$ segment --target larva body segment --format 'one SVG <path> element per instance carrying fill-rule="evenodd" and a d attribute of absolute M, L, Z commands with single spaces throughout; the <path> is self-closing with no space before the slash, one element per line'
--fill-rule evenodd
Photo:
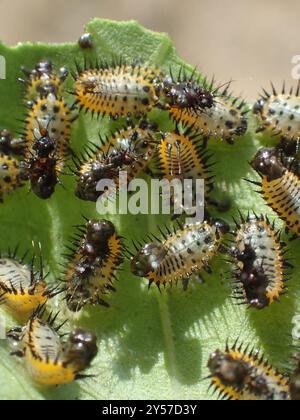
<path fill-rule="evenodd" d="M 97 146 L 91 151 L 86 153 L 86 156 L 74 160 L 76 167 L 75 173 L 78 177 L 77 185 L 75 194 L 81 199 L 91 201 L 96 201 L 103 192 L 97 191 L 97 186 L 100 181 L 106 179 L 113 180 L 117 190 L 123 186 L 122 181 L 119 176 L 120 171 L 126 172 L 128 183 L 140 175 L 147 167 L 156 152 L 158 145 L 158 141 L 155 137 L 155 132 L 149 128 L 143 128 L 136 126 L 137 127 L 124 129 L 114 134 L 98 148 Z M 108 189 L 104 194 L 108 196 L 113 192 Z"/>
<path fill-rule="evenodd" d="M 80 228 L 81 235 L 81 239 L 72 242 L 73 246 L 63 278 L 66 288 L 66 300 L 69 309 L 74 312 L 79 311 L 87 304 L 109 306 L 105 299 L 110 292 L 115 290 L 114 285 L 114 280 L 116 280 L 116 273 L 122 261 L 123 246 L 119 237 L 112 223 L 104 220 L 98 221 L 88 221 L 87 225 Z"/>
<path fill-rule="evenodd" d="M 285 250 L 280 239 L 280 232 L 276 231 L 274 224 L 271 224 L 269 220 L 263 216 L 259 217 L 252 215 L 246 219 L 242 218 L 241 222 L 237 223 L 237 230 L 235 236 L 235 244 L 231 250 L 233 256 L 237 266 L 235 273 L 235 277 L 238 283 L 234 289 L 235 296 L 241 301 L 250 306 L 258 309 L 262 309 L 278 300 L 285 290 L 285 283 L 287 280 L 285 271 L 286 263 L 284 256 Z"/>
<path fill-rule="evenodd" d="M 209 164 L 210 156 L 198 136 L 194 135 L 188 131 L 182 134 L 177 131 L 166 133 L 160 144 L 159 149 L 159 168 L 164 178 L 170 181 L 177 179 L 182 181 L 187 180 L 193 180 L 195 184 L 197 180 L 204 180 L 204 194 L 206 204 L 209 200 L 209 195 L 213 187 L 213 177 L 210 169 L 213 164 Z M 195 185 L 193 187 L 193 191 L 195 191 Z"/>
<path fill-rule="evenodd" d="M 22 169 L 18 160 L 8 155 L 0 154 L 0 202 L 3 201 L 3 196 L 13 191 L 18 187 L 22 186 Z"/>
<path fill-rule="evenodd" d="M 300 179 L 295 173 L 288 170 L 281 162 L 275 149 L 262 148 L 257 154 L 251 162 L 252 167 L 258 172 L 262 179 L 261 186 L 261 193 L 266 202 L 279 216 L 286 224 L 288 229 L 298 236 L 300 236 Z"/>
<path fill-rule="evenodd" d="M 227 344 L 226 350 L 222 351 L 218 350 L 211 354 L 208 365 L 210 371 L 211 387 L 219 396 L 219 398 L 233 400 L 290 400 L 289 387 L 289 383 L 288 379 L 279 373 L 254 350 L 250 352 L 247 349 L 243 351 L 243 345 L 238 347 L 236 343 L 231 349 Z"/>
<path fill-rule="evenodd" d="M 63 168 L 66 159 L 70 153 L 70 139 L 72 122 L 76 119 L 77 116 L 71 108 L 65 103 L 63 99 L 58 99 L 54 94 L 50 94 L 46 97 L 33 102 L 29 103 L 29 110 L 26 120 L 24 137 L 26 144 L 26 151 L 25 158 L 29 160 L 34 153 L 33 149 L 35 142 L 43 136 L 42 132 L 47 131 L 49 138 L 55 143 L 55 151 L 56 157 L 60 160 L 60 164 Z"/>
<path fill-rule="evenodd" d="M 55 289 L 50 289 L 44 279 L 42 265 L 40 268 L 40 272 L 36 272 L 33 266 L 26 265 L 22 260 L 18 261 L 15 257 L 0 258 L 0 304 L 9 311 L 17 318 L 22 320 L 26 319 L 27 320 L 39 306 L 44 305 L 48 300 L 48 299 L 56 294 Z"/>
<path fill-rule="evenodd" d="M 142 116 L 148 113 L 159 102 L 160 90 L 160 85 L 156 82 L 161 78 L 161 73 L 156 67 L 135 65 L 115 65 L 101 68 L 88 69 L 83 71 L 79 70 L 75 80 L 75 94 L 78 104 L 81 108 L 102 116 L 107 115 L 114 118 L 130 115 L 135 116 Z"/>
<path fill-rule="evenodd" d="M 32 381 L 41 386 L 54 386 L 67 384 L 73 381 L 85 377 L 81 373 L 84 369 L 88 368 L 96 355 L 98 350 L 95 335 L 87 331 L 79 329 L 70 334 L 65 342 L 58 332 L 60 327 L 56 328 L 54 322 L 57 316 L 53 317 L 49 316 L 47 320 L 44 320 L 40 313 L 36 312 L 22 330 L 17 338 L 19 342 L 19 351 L 15 354 L 24 358 L 26 369 Z M 8 337 L 16 340 L 16 329 L 8 333 Z"/>
<path fill-rule="evenodd" d="M 60 68 L 57 73 L 54 69 L 51 61 L 44 60 L 37 63 L 34 69 L 30 71 L 24 68 L 21 69 L 25 76 L 25 79 L 21 78 L 18 78 L 18 81 L 24 85 L 25 89 L 25 96 L 27 100 L 31 101 L 35 101 L 41 98 L 45 97 L 49 94 L 53 94 L 56 96 L 61 97 L 64 92 L 64 82 L 68 75 L 68 71 L 65 67 Z"/>
<path fill-rule="evenodd" d="M 181 122 L 184 126 L 192 128 L 200 134 L 208 139 L 212 137 L 232 143 L 235 137 L 243 136 L 246 133 L 248 125 L 246 115 L 248 111 L 245 108 L 245 104 L 242 100 L 241 104 L 237 99 L 232 99 L 226 96 L 221 96 L 216 99 L 214 106 L 204 112 L 198 112 L 192 109 L 182 109 L 175 107 L 170 107 L 170 115 L 177 123 Z"/>
<path fill-rule="evenodd" d="M 172 233 L 168 231 L 163 240 L 145 244 L 140 251 L 137 247 L 138 254 L 134 256 L 131 261 L 131 272 L 137 276 L 147 278 L 150 283 L 155 283 L 158 287 L 162 286 L 171 285 L 181 280 L 186 289 L 190 277 L 204 269 L 210 271 L 209 265 L 212 259 L 220 248 L 224 234 L 229 231 L 228 225 L 222 221 L 217 221 L 213 224 L 205 223 L 197 223 L 180 228 Z"/>

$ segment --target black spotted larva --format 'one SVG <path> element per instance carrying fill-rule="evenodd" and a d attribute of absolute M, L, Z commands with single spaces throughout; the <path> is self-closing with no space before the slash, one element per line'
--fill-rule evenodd
<path fill-rule="evenodd" d="M 181 280 L 185 289 L 190 279 L 194 274 L 198 274 L 202 270 L 211 271 L 209 265 L 212 259 L 216 254 L 220 247 L 225 233 L 228 233 L 229 227 L 226 223 L 217 219 L 214 223 L 210 224 L 206 222 L 202 223 L 196 223 L 192 225 L 181 226 L 173 232 L 168 231 L 161 241 L 153 237 L 154 241 L 143 245 L 140 250 L 136 245 L 137 254 L 132 256 L 131 263 L 131 272 L 137 276 L 147 278 L 150 286 L 153 282 L 159 287 L 173 284 Z"/>
<path fill-rule="evenodd" d="M 236 341 L 233 347 L 227 345 L 225 351 L 217 350 L 211 354 L 208 363 L 208 367 L 210 371 L 211 387 L 215 393 L 218 393 L 218 398 L 233 400 L 290 400 L 288 379 L 275 370 L 257 351 L 253 350 L 249 351 L 249 345 L 245 350 L 243 345 L 238 345 Z"/>
<path fill-rule="evenodd" d="M 142 116 L 148 113 L 159 102 L 160 90 L 160 84 L 156 81 L 160 79 L 161 73 L 157 68 L 149 66 L 119 64 L 115 64 L 111 66 L 103 64 L 93 68 L 82 70 L 78 68 L 78 73 L 75 77 L 74 93 L 76 97 L 76 102 L 80 108 L 102 116 L 107 115 L 111 117 L 117 117 L 130 115 L 135 116 Z"/>
<path fill-rule="evenodd" d="M 287 279 L 286 269 L 289 265 L 285 258 L 286 251 L 280 239 L 280 232 L 275 229 L 274 223 L 271 223 L 268 218 L 263 216 L 249 215 L 246 219 L 241 215 L 241 221 L 236 222 L 235 244 L 230 251 L 236 263 L 235 279 L 236 279 L 234 290 L 235 297 L 241 302 L 258 309 L 263 309 L 279 299 L 286 289 L 285 283 Z"/>
<path fill-rule="evenodd" d="M 27 320 L 30 315 L 40 306 L 46 303 L 48 299 L 59 293 L 58 289 L 47 285 L 44 274 L 42 259 L 40 261 L 38 272 L 35 268 L 34 263 L 34 258 L 30 266 L 24 262 L 25 257 L 18 259 L 16 255 L 18 250 L 14 252 L 0 258 L 0 305 L 7 309 L 18 319 Z"/>
<path fill-rule="evenodd" d="M 170 181 L 177 179 L 182 181 L 187 180 L 192 180 L 195 185 L 196 180 L 204 180 L 205 198 L 205 202 L 208 203 L 210 199 L 210 193 L 213 188 L 213 182 L 214 176 L 212 175 L 211 168 L 214 165 L 210 161 L 211 156 L 209 155 L 205 146 L 199 136 L 189 129 L 184 132 L 180 133 L 177 127 L 176 131 L 169 132 L 164 135 L 159 146 L 159 169 L 163 178 Z M 196 186 L 193 184 L 193 195 L 196 191 Z M 195 199 L 193 196 L 193 208 L 196 204 Z"/>
<path fill-rule="evenodd" d="M 104 179 L 110 179 L 114 181 L 117 188 L 121 188 L 119 173 L 121 171 L 126 171 L 127 175 L 127 181 L 129 182 L 138 176 L 148 165 L 157 150 L 158 145 L 158 141 L 155 136 L 156 134 L 149 125 L 142 125 L 144 126 L 128 127 L 117 132 L 107 139 L 102 141 L 102 146 L 90 148 L 85 155 L 80 158 L 75 158 L 74 161 L 76 168 L 74 171 L 78 178 L 75 194 L 82 200 L 97 201 L 102 192 L 97 191 L 97 184 Z M 111 191 L 106 191 L 105 194 L 109 195 Z"/>
<path fill-rule="evenodd" d="M 110 292 L 115 290 L 114 285 L 117 270 L 122 262 L 123 248 L 121 240 L 117 234 L 114 225 L 110 222 L 106 220 L 92 220 L 87 222 L 86 225 L 79 228 L 79 233 L 76 239 L 72 243 L 72 251 L 68 256 L 69 260 L 66 267 L 63 277 L 63 281 L 66 289 L 66 300 L 69 309 L 74 312 L 81 310 L 86 304 L 95 305 L 102 305 L 109 306 L 105 298 Z"/>
<path fill-rule="evenodd" d="M 207 140 L 212 137 L 219 138 L 228 142 L 228 143 L 232 143 L 235 137 L 241 136 L 245 134 L 248 126 L 247 117 L 248 110 L 245 105 L 245 101 L 241 101 L 237 98 L 232 98 L 228 92 L 229 87 L 227 86 L 224 92 L 215 99 L 213 106 L 202 112 L 189 108 L 170 107 L 170 115 L 177 123 L 181 122 L 184 126 L 191 127 L 200 134 L 204 136 Z"/>

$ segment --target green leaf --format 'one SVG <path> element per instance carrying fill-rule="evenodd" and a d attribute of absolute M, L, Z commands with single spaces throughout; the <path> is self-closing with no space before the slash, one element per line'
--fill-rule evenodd
<path fill-rule="evenodd" d="M 78 324 L 96 331 L 99 339 L 100 350 L 91 370 L 96 378 L 53 389 L 36 388 L 30 381 L 21 363 L 8 354 L 8 349 L 4 340 L 0 344 L 0 399 L 206 399 L 211 397 L 207 392 L 208 382 L 202 380 L 208 373 L 206 366 L 209 354 L 217 348 L 223 348 L 227 339 L 234 340 L 238 337 L 243 341 L 257 344 L 276 367 L 286 364 L 290 354 L 291 334 L 293 316 L 298 313 L 299 283 L 299 269 L 294 270 L 287 295 L 282 298 L 282 302 L 260 312 L 234 305 L 230 297 L 230 286 L 226 273 L 231 267 L 220 256 L 214 264 L 214 272 L 203 285 L 193 284 L 185 294 L 180 287 L 160 293 L 154 288 L 148 291 L 146 282 L 130 275 L 127 263 L 117 286 L 117 292 L 112 296 L 110 309 L 100 307 L 85 310 L 80 317 L 70 318 L 70 324 Z M 188 71 L 192 69 L 178 57 L 171 41 L 167 35 L 150 32 L 134 22 L 114 22 L 96 19 L 87 24 L 86 31 L 92 34 L 94 42 L 94 50 L 83 52 L 76 43 L 60 45 L 24 44 L 9 48 L 0 43 L 0 54 L 6 58 L 7 68 L 7 80 L 0 80 L 0 126 L 16 131 L 23 127 L 18 120 L 24 118 L 25 108 L 21 98 L 21 88 L 16 82 L 21 64 L 31 69 L 37 61 L 44 58 L 52 59 L 56 67 L 63 66 L 74 68 L 74 60 L 82 61 L 83 55 L 109 60 L 112 56 L 122 56 L 129 60 L 140 59 L 160 66 L 167 72 L 171 65 L 174 70 L 183 64 Z M 90 217 L 98 216 L 94 204 L 80 202 L 74 195 L 74 179 L 66 176 L 63 181 L 66 189 L 58 187 L 54 196 L 47 202 L 39 200 L 24 187 L 11 194 L 0 207 L 0 245 L 3 250 L 20 243 L 25 250 L 33 241 L 40 242 L 53 279 L 57 278 L 64 245 L 72 231 L 72 226 L 81 222 L 81 213 Z M 231 222 L 238 209 L 245 212 L 252 210 L 275 217 L 250 185 L 242 178 L 256 179 L 248 163 L 261 143 L 270 142 L 265 138 L 255 138 L 253 124 L 248 134 L 231 146 L 218 141 L 211 141 L 209 147 L 215 155 L 218 164 L 216 168 L 218 196 L 228 195 L 233 201 L 232 211 L 221 216 Z M 146 230 L 153 231 L 160 222 L 156 217 L 134 216 L 111 217 L 121 234 L 129 240 L 142 236 Z M 78 152 L 88 140 L 96 139 L 99 123 L 88 116 L 81 116 L 74 125 L 72 135 L 72 147 Z M 164 128 L 169 122 L 167 113 L 155 112 L 154 116 Z M 292 258 L 299 258 L 299 241 L 290 244 Z M 105 119 L 99 127 L 103 133 L 114 125 Z M 15 321 L 1 311 L 9 326 L 14 325 Z M 62 304 L 52 304 L 64 311 Z"/>

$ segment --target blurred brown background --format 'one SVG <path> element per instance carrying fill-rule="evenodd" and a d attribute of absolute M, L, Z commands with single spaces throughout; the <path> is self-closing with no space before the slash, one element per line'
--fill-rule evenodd
<path fill-rule="evenodd" d="M 267 86 L 270 80 L 280 84 L 284 79 L 292 83 L 291 71 L 292 67 L 291 60 L 294 55 L 300 55 L 300 0 L 294 0 L 178 0 L 9 0 L 0 0 L 0 12 L 1 20 L 0 39 L 9 44 L 14 44 L 21 40 L 59 42 L 76 40 L 82 32 L 84 24 L 92 17 L 101 17 L 119 20 L 135 19 L 148 28 L 159 31 L 168 32 L 174 41 L 180 55 L 194 65 L 198 65 L 201 71 L 210 76 L 215 75 L 219 81 L 227 81 L 231 78 L 235 80 L 234 89 L 235 93 L 243 93 L 249 100 L 253 100 L 261 86 Z"/>

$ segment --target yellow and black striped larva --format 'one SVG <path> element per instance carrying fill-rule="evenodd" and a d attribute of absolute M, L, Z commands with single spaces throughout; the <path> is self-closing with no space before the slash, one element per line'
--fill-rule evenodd
<path fill-rule="evenodd" d="M 0 153 L 0 202 L 3 202 L 4 195 L 8 194 L 17 188 L 23 185 L 22 181 L 23 179 L 23 172 L 21 167 L 20 162 L 11 156 Z"/>
<path fill-rule="evenodd" d="M 25 152 L 25 143 L 23 139 L 19 139 L 14 137 L 11 132 L 5 129 L 1 130 L 0 131 L 0 153 L 2 153 L 6 155 L 10 155 L 23 156 Z"/>
<path fill-rule="evenodd" d="M 144 122 L 142 125 L 131 128 L 122 129 L 114 134 L 106 140 L 100 139 L 103 144 L 99 147 L 95 146 L 89 147 L 85 155 L 74 159 L 76 168 L 74 172 L 78 178 L 77 185 L 75 193 L 78 198 L 89 201 L 96 201 L 104 192 L 97 191 L 97 186 L 100 181 L 106 179 L 113 180 L 116 187 L 121 189 L 122 185 L 119 175 L 119 171 L 126 171 L 128 183 L 134 179 L 145 170 L 157 150 L 159 142 L 156 138 L 156 134 L 150 123 Z M 112 192 L 108 189 L 105 193 L 105 196 L 109 196 Z"/>
<path fill-rule="evenodd" d="M 237 98 L 232 98 L 228 94 L 228 88 L 220 96 L 216 98 L 213 106 L 204 112 L 199 112 L 191 108 L 186 109 L 177 107 L 170 107 L 170 115 L 177 123 L 181 123 L 187 127 L 191 127 L 200 134 L 204 136 L 207 140 L 212 137 L 224 140 L 229 143 L 233 143 L 235 137 L 243 136 L 246 133 L 248 125 L 246 114 L 248 113 L 245 103 Z"/>
<path fill-rule="evenodd" d="M 57 327 L 54 325 L 58 315 L 54 316 L 50 315 L 46 318 L 43 313 L 43 308 L 39 308 L 33 315 L 24 328 L 15 328 L 7 333 L 7 337 L 14 342 L 17 349 L 12 355 L 24 358 L 26 369 L 32 381 L 41 386 L 54 386 L 67 384 L 75 380 L 83 379 L 89 376 L 82 373 L 85 369 L 89 368 L 98 351 L 96 340 L 96 336 L 91 332 L 81 329 L 74 330 L 66 339 L 66 335 L 60 336 L 59 331 L 62 325 Z"/>
<path fill-rule="evenodd" d="M 27 100 L 34 101 L 48 96 L 48 94 L 54 94 L 55 96 L 62 97 L 64 90 L 64 82 L 68 75 L 68 70 L 64 67 L 60 68 L 58 72 L 54 71 L 52 62 L 47 60 L 42 61 L 38 62 L 33 70 L 28 70 L 23 67 L 21 69 L 25 76 L 25 78 L 18 78 L 18 81 L 22 83 L 25 87 L 25 96 Z"/>
<path fill-rule="evenodd" d="M 208 365 L 211 375 L 207 378 L 211 380 L 210 389 L 213 389 L 214 393 L 218 393 L 218 398 L 233 400 L 290 400 L 288 379 L 275 370 L 255 349 L 249 351 L 249 346 L 245 349 L 236 342 L 232 348 L 227 343 L 225 351 L 217 350 L 211 354 Z"/>
<path fill-rule="evenodd" d="M 284 257 L 286 250 L 280 238 L 280 232 L 275 229 L 275 223 L 271 223 L 267 217 L 252 215 L 245 218 L 241 214 L 241 221 L 236 223 L 235 243 L 230 252 L 237 266 L 235 273 L 236 282 L 234 289 L 234 296 L 243 303 L 257 309 L 263 309 L 279 299 L 286 289 L 285 283 L 287 279 L 286 269 L 291 267 Z"/>
<path fill-rule="evenodd" d="M 214 164 L 209 162 L 212 156 L 208 153 L 206 148 L 199 136 L 190 129 L 186 130 L 181 134 L 177 127 L 175 131 L 166 133 L 161 141 L 159 148 L 159 160 L 158 164 L 160 172 L 163 178 L 170 181 L 177 179 L 181 181 L 188 180 L 192 180 L 194 185 L 191 194 L 193 194 L 193 208 L 196 204 L 195 200 L 196 184 L 196 180 L 204 180 L 204 189 L 205 203 L 209 203 L 210 199 L 210 193 L 213 188 L 213 182 L 214 176 L 212 175 L 211 168 Z"/>
<path fill-rule="evenodd" d="M 53 94 L 49 94 L 44 98 L 39 98 L 37 101 L 28 101 L 28 112 L 25 121 L 24 139 L 26 144 L 26 149 L 25 158 L 28 159 L 34 154 L 34 147 L 36 140 L 37 140 L 44 136 L 44 132 L 47 131 L 49 137 L 55 145 L 55 153 L 62 167 L 66 159 L 70 153 L 70 145 L 71 125 L 77 117 L 77 114 L 72 107 L 69 107 L 62 98 L 59 98 Z"/>
<path fill-rule="evenodd" d="M 38 307 L 46 303 L 48 299 L 53 297 L 60 292 L 58 288 L 47 285 L 44 273 L 42 258 L 40 256 L 40 265 L 38 270 L 35 269 L 35 259 L 34 257 L 30 266 L 24 262 L 27 254 L 21 259 L 17 259 L 17 248 L 13 253 L 9 252 L 7 256 L 0 258 L 0 305 L 7 309 L 18 319 L 27 320 Z"/>
<path fill-rule="evenodd" d="M 284 166 L 280 158 L 276 149 L 272 148 L 261 148 L 258 152 L 250 164 L 254 169 L 262 178 L 262 183 L 251 181 L 250 182 L 262 188 L 260 192 L 268 205 L 277 213 L 282 220 L 286 222 L 287 228 L 291 231 L 298 237 L 300 236 L 300 209 L 299 205 L 300 201 L 300 180 L 298 176 Z"/>
<path fill-rule="evenodd" d="M 182 281 L 185 290 L 192 275 L 198 275 L 203 269 L 211 274 L 211 269 L 209 265 L 212 259 L 217 253 L 221 246 L 225 234 L 229 232 L 229 226 L 221 220 L 217 220 L 210 224 L 208 222 L 196 223 L 192 225 L 180 226 L 172 232 L 167 229 L 167 235 L 160 231 L 164 238 L 160 241 L 153 235 L 153 241 L 144 245 L 140 244 L 135 246 L 137 254 L 132 256 L 131 263 L 131 270 L 134 275 L 148 279 L 150 288 L 152 282 L 156 284 L 158 288 Z"/>
<path fill-rule="evenodd" d="M 87 220 L 86 225 L 78 228 L 78 233 L 72 242 L 72 246 L 67 248 L 72 252 L 68 256 L 69 261 L 63 276 L 66 292 L 66 300 L 69 309 L 74 312 L 79 311 L 87 304 L 109 306 L 105 298 L 111 291 L 115 291 L 114 282 L 116 279 L 116 274 L 122 262 L 123 251 L 124 249 L 120 238 L 117 234 L 115 227 L 110 221 L 104 220 Z"/>
<path fill-rule="evenodd" d="M 100 65 L 98 64 L 93 68 L 86 68 L 83 70 L 77 66 L 77 75 L 74 75 L 75 82 L 74 87 L 74 94 L 76 97 L 76 102 L 80 108 L 100 116 L 108 115 L 113 118 L 130 115 L 133 116 L 144 116 L 159 102 L 160 92 L 160 84 L 161 72 L 155 67 L 144 65 L 129 65 L 120 63 L 118 64 L 108 65 L 104 63 Z"/>
<path fill-rule="evenodd" d="M 253 112 L 257 115 L 258 125 L 257 132 L 268 130 L 273 135 L 281 137 L 280 147 L 290 154 L 294 154 L 297 149 L 297 143 L 300 139 L 300 81 L 294 93 L 293 87 L 287 94 L 285 84 L 279 94 L 272 83 L 271 86 L 273 92 L 269 93 L 265 90 L 253 108 Z"/>

